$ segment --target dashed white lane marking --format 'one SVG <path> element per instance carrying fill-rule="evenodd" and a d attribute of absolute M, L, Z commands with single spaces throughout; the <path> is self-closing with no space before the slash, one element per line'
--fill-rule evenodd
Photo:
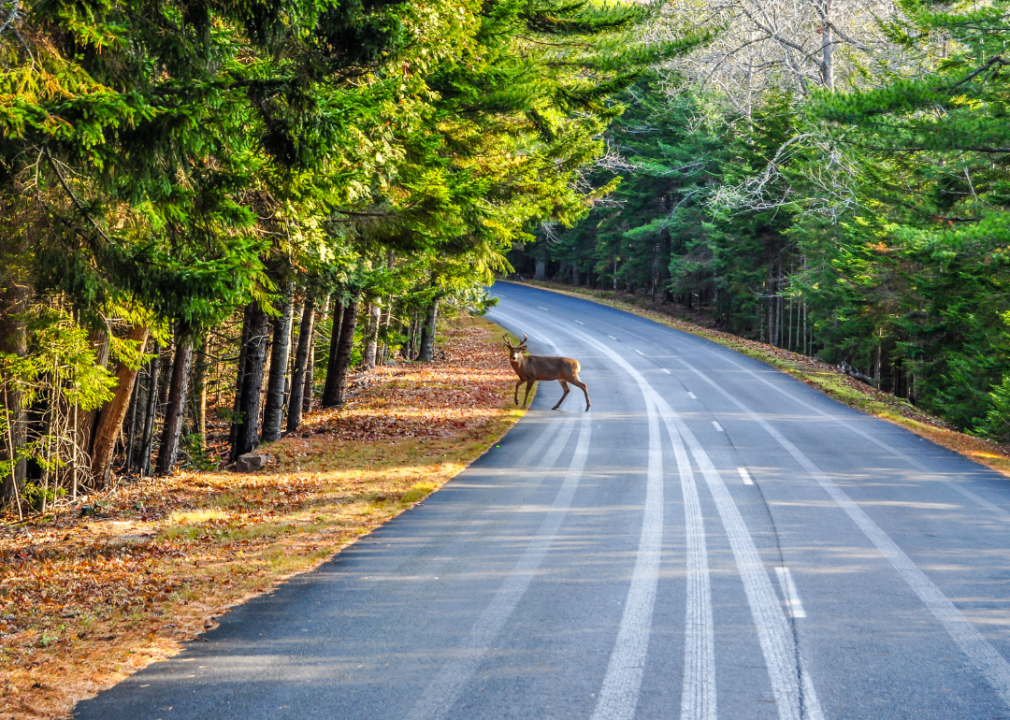
<path fill-rule="evenodd" d="M 671 374 L 669 370 L 664 368 L 662 368 L 662 372 L 663 372 L 669 375 L 670 374 Z"/>
<path fill-rule="evenodd" d="M 917 469 L 927 473 L 934 472 L 923 463 L 881 440 L 872 434 L 864 431 L 841 418 L 836 415 L 831 414 L 806 402 L 784 389 L 770 382 L 748 368 L 728 358 L 716 355 L 722 359 L 745 372 L 774 390 L 815 413 L 831 420 L 898 457 Z M 987 500 L 976 493 L 964 487 L 959 483 L 941 476 L 937 479 L 943 484 L 996 515 L 1005 522 L 1010 522 L 1010 512 Z"/>
<path fill-rule="evenodd" d="M 720 432 L 724 432 L 724 430 L 720 424 L 716 421 L 712 421 L 712 423 L 715 429 Z"/>
<path fill-rule="evenodd" d="M 406 720 L 436 720 L 444 717 L 456 702 L 464 685 L 474 674 L 479 663 L 526 591 L 550 547 L 570 506 L 583 472 L 588 452 L 591 432 L 591 416 L 587 413 L 582 415 L 581 428 L 576 448 L 564 480 L 548 513 L 530 544 L 495 597 L 481 615 L 467 637 L 424 692 L 408 715 Z M 542 464 L 547 468 L 552 466 L 571 435 L 572 426 L 567 422 Z"/>
<path fill-rule="evenodd" d="M 740 475 L 744 485 L 754 485 L 754 483 L 746 468 L 742 467 L 738 467 L 738 472 Z"/>
<path fill-rule="evenodd" d="M 695 400 L 697 400 L 697 397 L 691 392 L 689 392 L 687 393 L 689 397 Z"/>
<path fill-rule="evenodd" d="M 644 357 L 646 355 L 640 351 L 636 349 L 635 348 L 635 352 Z"/>
<path fill-rule="evenodd" d="M 549 312 L 548 308 L 540 306 L 536 306 L 540 309 Z"/>
<path fill-rule="evenodd" d="M 586 324 L 580 321 L 576 320 L 574 322 L 581 325 L 585 325 Z"/>
<path fill-rule="evenodd" d="M 705 451 L 692 433 L 678 416 L 674 416 L 677 427 L 700 468 L 719 512 L 742 580 L 766 664 L 773 692 L 781 720 L 823 720 L 823 713 L 804 660 L 801 655 L 797 672 L 797 650 L 793 633 L 753 539 L 727 487 Z"/>
<path fill-rule="evenodd" d="M 618 339 L 614 336 L 608 334 L 607 336 L 611 338 L 612 339 L 616 340 Z"/>
<path fill-rule="evenodd" d="M 785 601 L 786 606 L 791 616 L 798 619 L 806 618 L 806 614 L 796 588 L 791 574 L 788 567 L 780 566 L 775 568 Z"/>
<path fill-rule="evenodd" d="M 796 446 L 760 416 L 716 383 L 685 361 L 681 360 L 684 365 L 712 386 L 756 422 L 777 441 L 847 514 L 892 565 L 957 644 L 979 672 L 990 684 L 1006 705 L 1010 705 L 1010 665 L 912 560 L 870 517 Z"/>

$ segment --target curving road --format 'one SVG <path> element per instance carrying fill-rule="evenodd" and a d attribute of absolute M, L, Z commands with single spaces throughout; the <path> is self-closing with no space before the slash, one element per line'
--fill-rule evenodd
<path fill-rule="evenodd" d="M 606 307 L 536 289 L 500 283 L 493 289 L 502 301 L 488 317 L 514 332 L 530 334 L 530 352 L 578 357 L 594 405 L 587 414 L 578 389 L 553 413 L 560 386 L 543 384 L 529 414 L 495 448 L 439 492 L 320 568 L 228 614 L 207 638 L 77 707 L 76 717 L 98 720 L 205 718 L 211 720 L 389 718 L 414 720 L 679 718 L 683 720 L 1010 719 L 1010 488 L 1006 479 L 894 426 L 848 409 L 784 375 L 714 344 Z"/>

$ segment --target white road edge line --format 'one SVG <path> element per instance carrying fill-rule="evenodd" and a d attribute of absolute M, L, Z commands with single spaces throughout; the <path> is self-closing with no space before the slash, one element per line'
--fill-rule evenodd
<path fill-rule="evenodd" d="M 450 658 L 443 663 L 442 668 L 407 715 L 405 720 L 437 720 L 444 717 L 456 702 L 464 685 L 474 674 L 479 663 L 526 591 L 550 547 L 570 506 L 584 470 L 591 433 L 591 416 L 586 412 L 582 417 L 578 441 L 572 460 L 552 505 L 533 539 L 494 598 L 477 620 L 468 636 Z M 573 420 L 568 420 L 542 463 L 545 468 L 551 468 L 567 443 L 572 431 Z"/>
<path fill-rule="evenodd" d="M 765 429 L 829 495 L 864 533 L 903 578 L 999 696 L 1006 705 L 1010 706 L 1010 665 L 912 560 L 869 516 L 798 448 L 765 420 L 712 380 L 685 361 L 679 361 L 712 386 Z"/>
<path fill-rule="evenodd" d="M 806 614 L 796 588 L 791 574 L 788 568 L 783 566 L 775 567 L 776 573 L 785 599 L 785 603 L 792 617 L 800 619 L 806 618 Z"/>
<path fill-rule="evenodd" d="M 712 423 L 715 429 L 720 432 L 724 432 L 724 430 L 720 424 L 716 421 L 713 420 Z"/>
<path fill-rule="evenodd" d="M 742 467 L 738 467 L 737 470 L 740 475 L 744 485 L 754 485 L 754 482 L 746 468 Z"/>

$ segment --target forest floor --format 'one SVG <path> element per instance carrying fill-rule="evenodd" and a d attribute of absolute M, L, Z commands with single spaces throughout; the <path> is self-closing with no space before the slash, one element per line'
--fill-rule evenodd
<path fill-rule="evenodd" d="M 112 492 L 85 500 L 99 511 L 97 516 L 81 516 L 81 504 L 27 522 L 3 521 L 0 533 L 0 718 L 64 718 L 78 700 L 89 697 L 149 664 L 179 652 L 182 644 L 215 626 L 214 618 L 257 594 L 267 592 L 292 575 L 312 569 L 364 535 L 419 502 L 478 458 L 525 413 L 511 405 L 513 374 L 496 328 L 483 319 L 466 318 L 446 323 L 436 363 L 391 365 L 353 377 L 346 407 L 311 412 L 298 432 L 258 450 L 271 456 L 265 469 L 252 473 L 184 471 L 168 478 L 125 481 Z"/>
<path fill-rule="evenodd" d="M 807 384 L 852 407 L 902 426 L 916 434 L 1010 477 L 1010 447 L 960 432 L 941 419 L 930 415 L 901 398 L 878 390 L 872 386 L 843 372 L 836 366 L 764 343 L 746 339 L 715 329 L 713 319 L 700 311 L 692 311 L 679 304 L 655 302 L 646 297 L 617 292 L 578 288 L 554 282 L 523 281 L 529 285 L 598 302 L 710 340 L 782 370 Z"/>

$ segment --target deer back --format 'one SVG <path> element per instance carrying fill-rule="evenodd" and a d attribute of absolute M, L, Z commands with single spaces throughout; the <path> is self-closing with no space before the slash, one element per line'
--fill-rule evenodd
<path fill-rule="evenodd" d="M 558 380 L 571 381 L 576 379 L 581 368 L 578 360 L 562 357 L 538 356 L 527 355 L 523 357 L 520 367 L 515 368 L 520 377 L 533 380 Z"/>

